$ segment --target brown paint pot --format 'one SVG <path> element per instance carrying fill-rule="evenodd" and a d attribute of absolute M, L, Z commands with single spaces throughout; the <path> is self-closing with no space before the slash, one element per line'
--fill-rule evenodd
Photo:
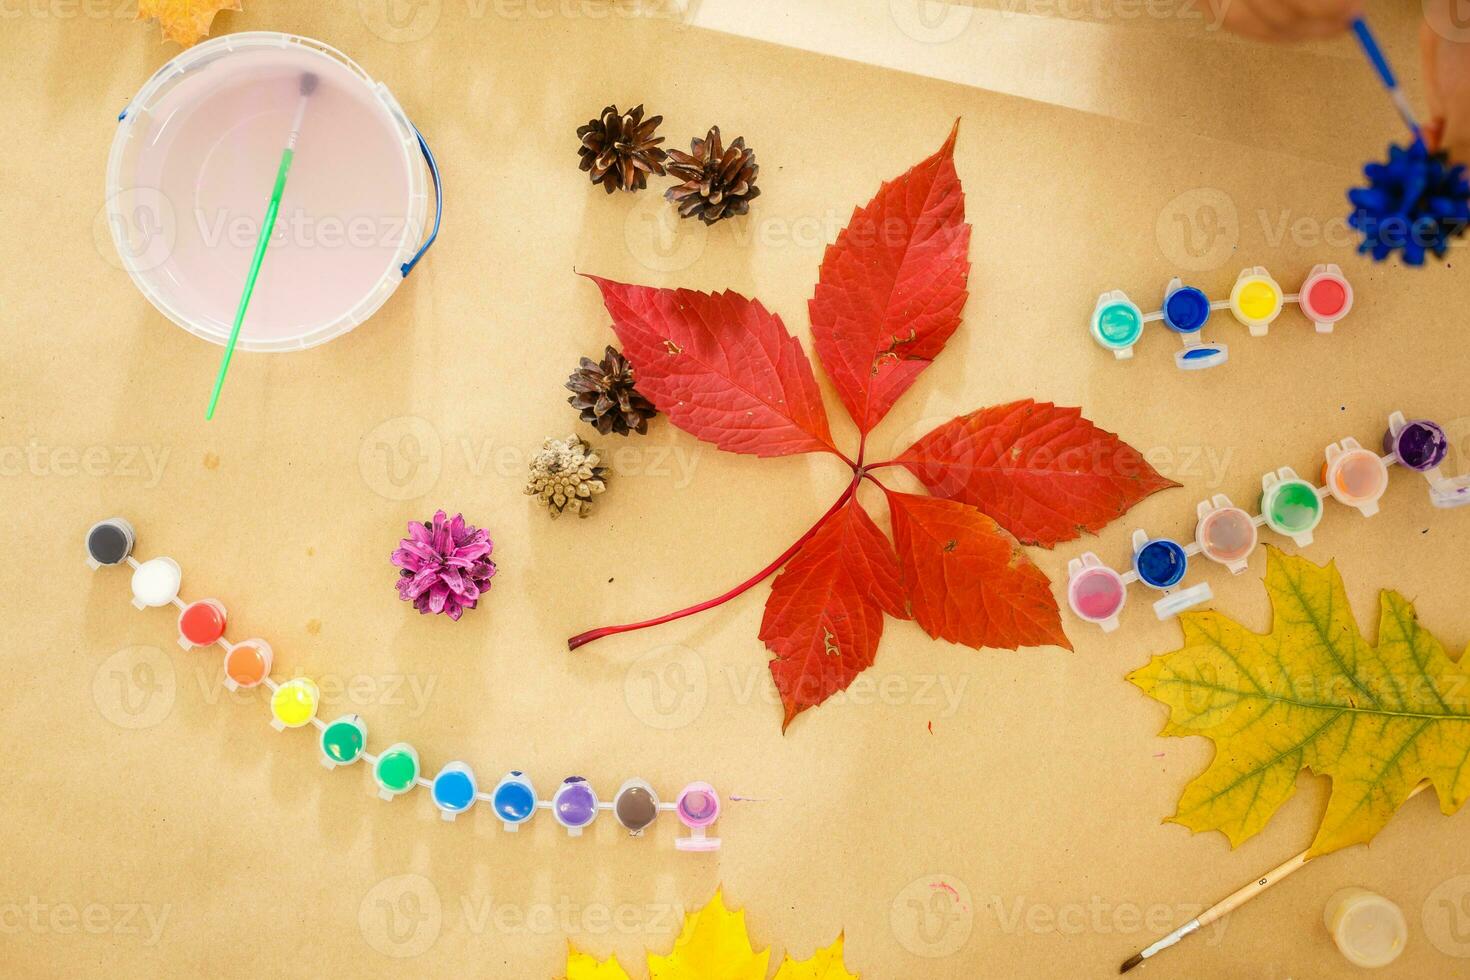
<path fill-rule="evenodd" d="M 658 811 L 658 800 L 650 784 L 641 779 L 634 778 L 626 781 L 620 788 L 615 798 L 614 811 L 617 820 L 634 836 L 641 836 L 644 830 L 655 821 Z"/>

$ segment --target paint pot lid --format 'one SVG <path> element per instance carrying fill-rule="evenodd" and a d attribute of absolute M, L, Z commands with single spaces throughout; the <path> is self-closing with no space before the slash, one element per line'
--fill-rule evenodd
<path fill-rule="evenodd" d="M 1194 586 L 1169 593 L 1153 604 L 1156 617 L 1161 621 L 1166 621 L 1184 611 L 1211 599 L 1212 591 L 1209 583 L 1200 583 Z"/>
<path fill-rule="evenodd" d="M 1181 370 L 1192 371 L 1209 369 L 1225 363 L 1228 359 L 1228 345 L 1221 343 L 1200 343 L 1177 351 L 1174 356 L 1177 367 Z"/>
<path fill-rule="evenodd" d="M 1470 505 L 1470 476 L 1462 476 L 1435 484 L 1430 487 L 1430 493 L 1431 501 L 1435 507 L 1442 509 L 1452 509 L 1464 506 Z"/>

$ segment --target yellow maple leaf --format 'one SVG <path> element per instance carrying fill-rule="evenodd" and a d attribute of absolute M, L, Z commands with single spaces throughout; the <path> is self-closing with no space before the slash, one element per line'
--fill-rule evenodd
<path fill-rule="evenodd" d="M 610 956 L 606 961 L 599 962 L 595 957 L 578 951 L 575 946 L 569 943 L 565 980 L 632 980 L 614 956 Z"/>
<path fill-rule="evenodd" d="M 214 17 L 222 10 L 241 11 L 241 0 L 139 0 L 138 20 L 155 18 L 159 21 L 164 37 L 187 48 L 209 33 Z"/>
<path fill-rule="evenodd" d="M 724 905 L 721 890 L 702 909 L 686 916 L 682 931 L 669 955 L 647 954 L 651 980 L 765 980 L 769 959 L 769 949 L 755 954 L 745 927 L 743 910 L 731 912 Z"/>
<path fill-rule="evenodd" d="M 792 960 L 788 953 L 773 980 L 859 980 L 857 975 L 849 973 L 845 967 L 843 956 L 844 937 L 840 935 L 829 947 L 817 950 L 810 959 L 799 962 Z"/>
<path fill-rule="evenodd" d="M 1371 646 L 1360 634 L 1335 565 L 1319 566 L 1270 548 L 1265 583 L 1274 613 L 1270 633 L 1255 634 L 1216 612 L 1183 613 L 1184 647 L 1156 657 L 1128 679 L 1171 710 L 1162 735 L 1210 737 L 1217 751 L 1211 765 L 1185 788 L 1172 821 L 1197 831 L 1222 830 L 1236 846 L 1258 832 L 1294 792 L 1297 773 L 1304 768 L 1332 779 L 1330 799 L 1309 854 L 1313 857 L 1374 838 L 1422 779 L 1431 781 L 1445 815 L 1458 811 L 1470 793 L 1470 661 L 1453 662 L 1437 640 L 1419 625 L 1412 604 L 1396 591 L 1381 591 L 1378 646 Z"/>
<path fill-rule="evenodd" d="M 743 911 L 730 911 L 724 906 L 722 892 L 718 891 L 705 907 L 685 916 L 681 933 L 669 955 L 646 954 L 651 980 L 764 980 L 769 964 L 769 949 L 754 953 L 745 925 Z M 810 959 L 798 962 L 786 957 L 773 980 L 860 980 L 846 970 L 843 959 L 844 936 L 840 935 L 830 946 L 816 951 Z M 631 980 L 614 956 L 600 962 L 569 943 L 565 980 Z"/>

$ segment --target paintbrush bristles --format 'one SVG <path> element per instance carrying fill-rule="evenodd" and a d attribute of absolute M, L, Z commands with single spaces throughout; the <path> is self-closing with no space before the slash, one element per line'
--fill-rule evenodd
<path fill-rule="evenodd" d="M 1119 969 L 1119 974 L 1125 974 L 1144 961 L 1144 956 L 1140 953 L 1135 954 L 1122 964 Z"/>
<path fill-rule="evenodd" d="M 305 72 L 301 77 L 300 82 L 300 94 L 303 96 L 309 96 L 315 91 L 319 83 L 319 76 L 309 72 Z"/>

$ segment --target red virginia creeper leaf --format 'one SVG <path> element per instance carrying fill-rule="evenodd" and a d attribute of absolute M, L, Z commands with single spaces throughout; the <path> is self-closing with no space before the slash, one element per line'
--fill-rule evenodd
<path fill-rule="evenodd" d="M 895 460 L 913 472 L 936 495 L 977 507 L 1024 543 L 1051 546 L 1100 529 L 1152 493 L 1180 485 L 1160 475 L 1136 450 L 1080 415 L 1079 409 L 1024 400 L 976 411 L 944 423 L 917 441 Z"/>
<path fill-rule="evenodd" d="M 844 508 L 832 516 L 786 565 L 774 582 L 766 608 L 759 636 L 776 655 L 769 667 L 785 708 L 783 731 L 798 713 L 847 688 L 859 672 L 872 665 L 882 633 L 884 613 L 908 619 L 897 557 L 890 542 L 854 497 Z"/>
<path fill-rule="evenodd" d="M 712 599 L 652 619 L 588 630 L 567 641 L 573 650 L 597 639 L 667 623 L 724 604 L 780 570 L 766 605 L 759 636 L 774 655 L 768 665 L 785 707 L 783 729 L 800 713 L 846 688 L 874 661 L 887 615 L 916 619 L 929 635 L 977 648 L 1055 645 L 1071 649 L 1050 584 L 1016 540 L 1050 546 L 1100 528 L 1152 493 L 1175 484 L 1158 474 L 1136 451 L 1070 409 L 1027 400 L 972 413 L 939 426 L 887 465 L 904 465 L 933 491 L 932 497 L 886 491 L 893 524 L 892 544 L 847 490 L 814 527 L 752 577 Z M 952 160 L 957 128 L 937 153 L 879 191 L 826 251 L 810 309 L 815 347 L 845 406 L 865 437 L 942 349 L 957 327 L 968 293 L 970 226 L 964 221 L 964 195 Z M 809 360 L 778 318 L 745 296 L 632 286 L 590 276 L 597 283 L 641 392 L 684 430 L 727 450 L 766 456 L 822 451 L 838 454 Z"/>
<path fill-rule="evenodd" d="M 812 368 L 799 342 L 787 332 L 781 320 L 757 302 L 729 291 L 717 294 L 629 285 L 589 276 L 599 287 L 624 353 L 635 368 L 637 388 L 678 427 L 725 450 L 762 456 L 782 456 L 817 451 L 836 452 Z"/>
<path fill-rule="evenodd" d="M 885 183 L 866 207 L 856 209 L 849 223 L 825 253 L 815 294 L 809 305 L 815 349 L 850 415 L 864 434 L 873 428 L 942 349 L 959 324 L 967 294 L 969 227 L 964 220 L 964 195 L 952 160 L 959 123 L 938 152 L 891 183 Z"/>
<path fill-rule="evenodd" d="M 1047 578 L 1026 556 L 1015 539 L 979 510 L 958 502 L 889 491 L 888 498 L 898 554 L 915 620 L 931 635 L 976 648 L 993 647 L 1013 649 L 1025 645 L 1055 645 L 1072 649 L 1061 627 L 1059 611 Z"/>

